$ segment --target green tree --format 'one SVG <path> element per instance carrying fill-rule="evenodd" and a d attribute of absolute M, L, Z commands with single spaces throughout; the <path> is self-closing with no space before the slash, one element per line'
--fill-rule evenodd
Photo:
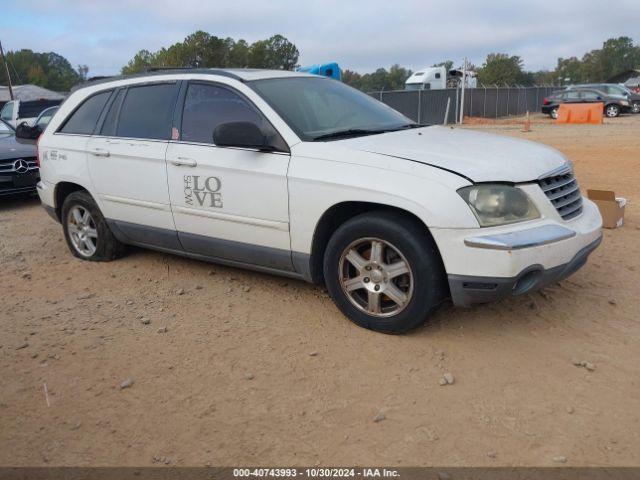
<path fill-rule="evenodd" d="M 253 68 L 265 68 L 272 69 L 291 70 L 295 69 L 298 65 L 299 52 L 296 46 L 281 35 L 275 35 L 266 40 L 257 41 L 249 47 L 249 66 Z"/>
<path fill-rule="evenodd" d="M 555 72 L 556 79 L 560 84 L 583 83 L 586 79 L 582 62 L 574 56 L 566 59 L 559 58 Z"/>
<path fill-rule="evenodd" d="M 235 41 L 230 38 L 223 39 L 202 31 L 196 31 L 181 42 L 176 43 L 167 48 L 162 48 L 154 53 L 144 50 L 139 51 L 122 70 L 123 75 L 140 72 L 150 67 L 186 67 L 221 68 L 230 67 L 243 68 L 248 67 L 293 70 L 297 65 L 299 52 L 296 46 L 280 35 L 275 35 L 265 40 L 258 41 L 250 45 L 244 40 Z"/>
<path fill-rule="evenodd" d="M 362 90 L 362 75 L 354 71 L 348 69 L 344 69 L 341 73 L 342 82 L 355 88 Z"/>
<path fill-rule="evenodd" d="M 345 70 L 342 71 L 342 81 L 354 87 L 366 92 L 397 90 L 403 90 L 405 87 L 405 81 L 413 72 L 397 64 L 393 64 L 388 71 L 384 68 L 379 68 L 373 72 L 362 75 L 356 72 Z"/>
<path fill-rule="evenodd" d="M 482 67 L 478 71 L 478 80 L 481 84 L 488 85 L 509 85 L 526 84 L 530 81 L 523 70 L 523 60 L 518 56 L 512 56 L 502 53 L 489 53 Z"/>
<path fill-rule="evenodd" d="M 632 39 L 628 37 L 610 38 L 604 42 L 601 49 L 593 50 L 584 55 L 582 62 L 582 67 L 585 79 L 591 82 L 605 81 L 611 77 L 626 70 L 637 68 L 640 64 L 640 47 L 634 45 Z"/>
<path fill-rule="evenodd" d="M 65 57 L 53 52 L 41 53 L 26 49 L 5 52 L 13 84 L 35 84 L 54 91 L 67 91 L 82 80 L 81 76 L 71 65 Z M 6 85 L 8 81 L 4 68 L 0 68 L 0 84 Z"/>

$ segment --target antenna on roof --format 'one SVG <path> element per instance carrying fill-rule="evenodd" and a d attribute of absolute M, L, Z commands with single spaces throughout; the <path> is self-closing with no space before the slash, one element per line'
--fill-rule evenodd
<path fill-rule="evenodd" d="M 5 67 L 6 73 L 8 80 L 8 87 L 11 101 L 12 100 L 14 100 L 11 78 L 8 66 L 8 63 L 5 57 L 1 42 L 0 43 L 0 57 L 1 57 Z"/>

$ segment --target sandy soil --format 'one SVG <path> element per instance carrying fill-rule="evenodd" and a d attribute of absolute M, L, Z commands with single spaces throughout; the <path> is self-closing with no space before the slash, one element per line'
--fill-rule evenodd
<path fill-rule="evenodd" d="M 629 199 L 625 227 L 605 233 L 605 240 L 586 266 L 572 278 L 543 292 L 467 310 L 444 307 L 426 327 L 404 336 L 388 336 L 360 329 L 344 318 L 321 289 L 298 282 L 136 249 L 114 263 L 98 264 L 78 261 L 67 252 L 59 226 L 49 219 L 35 200 L 1 200 L 0 207 L 0 465 L 352 465 L 554 465 L 554 457 L 566 456 L 568 465 L 640 465 L 640 436 L 640 308 L 640 210 L 637 205 L 640 181 L 640 117 L 624 117 L 597 127 L 559 126 L 537 117 L 532 132 L 522 133 L 516 120 L 473 127 L 544 142 L 560 149 L 574 161 L 582 188 L 610 188 Z M 441 387 L 438 381 L 446 371 L 455 375 L 455 384 Z M 572 365 L 572 358 L 593 363 L 595 371 Z M 129 388 L 119 388 L 125 378 L 135 381 Z"/>

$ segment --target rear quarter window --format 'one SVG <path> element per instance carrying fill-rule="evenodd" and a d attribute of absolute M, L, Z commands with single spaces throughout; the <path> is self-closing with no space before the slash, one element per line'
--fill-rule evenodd
<path fill-rule="evenodd" d="M 60 133 L 75 134 L 83 134 L 88 135 L 92 134 L 96 126 L 98 119 L 112 92 L 113 91 L 109 90 L 94 95 L 85 100 L 68 118 L 59 130 Z"/>

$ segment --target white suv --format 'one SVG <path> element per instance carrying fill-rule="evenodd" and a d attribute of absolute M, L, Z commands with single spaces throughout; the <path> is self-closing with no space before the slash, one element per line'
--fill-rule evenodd
<path fill-rule="evenodd" d="M 115 259 L 127 244 L 324 283 L 340 310 L 358 325 L 385 332 L 403 332 L 422 323 L 441 302 L 450 296 L 455 304 L 465 306 L 532 291 L 570 275 L 582 266 L 601 240 L 601 218 L 596 206 L 582 197 L 568 160 L 552 148 L 530 142 L 459 129 L 417 125 L 384 104 L 335 80 L 303 73 L 250 70 L 186 70 L 157 72 L 89 84 L 75 91 L 57 112 L 39 141 L 41 176 L 39 194 L 45 208 L 62 225 L 71 253 L 84 260 L 105 261 Z"/>

